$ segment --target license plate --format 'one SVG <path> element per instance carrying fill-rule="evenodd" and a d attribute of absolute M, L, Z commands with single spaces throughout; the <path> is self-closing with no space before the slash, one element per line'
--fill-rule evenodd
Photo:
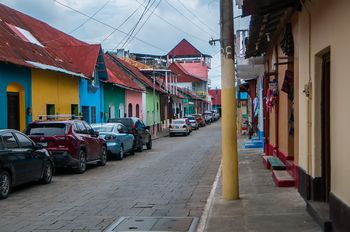
<path fill-rule="evenodd" d="M 39 142 L 36 144 L 39 144 L 43 146 L 43 147 L 47 147 L 48 143 L 46 142 Z"/>
<path fill-rule="evenodd" d="M 180 126 L 175 126 L 176 129 L 180 128 L 178 127 Z"/>

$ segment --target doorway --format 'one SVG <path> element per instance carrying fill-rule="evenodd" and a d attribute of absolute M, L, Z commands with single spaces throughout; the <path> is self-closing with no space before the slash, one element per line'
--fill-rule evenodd
<path fill-rule="evenodd" d="M 330 53 L 326 53 L 322 58 L 322 69 L 321 92 L 321 171 L 323 186 L 322 186 L 324 194 L 324 201 L 327 202 L 329 201 L 329 197 L 331 182 L 331 168 L 330 161 L 331 163 L 330 152 Z"/>
<path fill-rule="evenodd" d="M 7 92 L 7 104 L 8 122 L 8 127 L 9 129 L 13 129 L 20 130 L 20 110 L 19 93 L 17 92 Z"/>

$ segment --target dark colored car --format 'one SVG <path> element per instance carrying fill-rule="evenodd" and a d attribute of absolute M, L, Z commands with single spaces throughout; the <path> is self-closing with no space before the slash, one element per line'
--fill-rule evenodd
<path fill-rule="evenodd" d="M 26 133 L 32 140 L 46 148 L 50 152 L 56 168 L 73 168 L 77 173 L 81 173 L 85 172 L 87 163 L 97 162 L 99 165 L 104 166 L 107 160 L 107 151 L 105 139 L 100 138 L 98 133 L 93 130 L 89 124 L 81 120 L 70 120 L 60 121 L 56 120 L 54 121 L 39 121 L 29 124 Z"/>
<path fill-rule="evenodd" d="M 51 182 L 54 169 L 54 164 L 47 150 L 40 145 L 35 144 L 32 140 L 22 133 L 15 130 L 3 129 L 5 130 L 0 130 L 0 199 L 5 199 L 9 194 L 12 187 L 26 183 L 40 180 L 43 184 L 47 184 Z"/>
<path fill-rule="evenodd" d="M 147 149 L 152 149 L 152 142 L 151 135 L 149 131 L 150 127 L 145 125 L 142 121 L 141 119 L 134 117 L 130 117 L 126 118 L 120 118 L 110 119 L 109 122 L 114 123 L 120 123 L 124 125 L 128 130 L 128 133 L 133 134 L 135 139 L 134 142 L 134 147 L 137 151 L 141 152 L 143 150 L 143 146 L 146 145 Z"/>

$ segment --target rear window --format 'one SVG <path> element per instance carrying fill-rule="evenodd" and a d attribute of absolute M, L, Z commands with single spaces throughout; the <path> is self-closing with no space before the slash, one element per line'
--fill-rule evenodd
<path fill-rule="evenodd" d="M 190 120 L 195 120 L 195 117 L 186 117 Z"/>
<path fill-rule="evenodd" d="M 124 125 L 124 126 L 128 128 L 132 128 L 133 124 L 133 120 L 130 118 L 117 118 L 113 119 L 110 119 L 109 122 L 114 123 L 120 123 Z"/>
<path fill-rule="evenodd" d="M 95 131 L 102 132 L 112 132 L 114 127 L 114 125 L 104 125 L 100 126 L 93 126 L 93 128 Z"/>
<path fill-rule="evenodd" d="M 185 124 L 185 121 L 183 120 L 175 120 L 171 123 L 174 124 Z"/>
<path fill-rule="evenodd" d="M 50 136 L 65 135 L 66 131 L 66 124 L 60 123 L 49 123 L 45 124 L 39 123 L 41 124 L 31 124 L 27 130 L 26 133 L 27 135 L 31 135 Z"/>

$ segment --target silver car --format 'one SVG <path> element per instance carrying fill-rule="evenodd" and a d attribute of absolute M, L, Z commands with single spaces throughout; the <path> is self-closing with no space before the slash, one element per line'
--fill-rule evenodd
<path fill-rule="evenodd" d="M 182 119 L 174 119 L 170 125 L 169 128 L 169 136 L 171 137 L 176 134 L 182 134 L 186 136 L 190 134 L 191 128 L 189 121 L 185 118 L 180 118 Z"/>
<path fill-rule="evenodd" d="M 193 116 L 186 116 L 185 119 L 186 117 L 189 121 L 193 130 L 195 130 L 199 129 L 199 125 L 195 117 Z"/>

